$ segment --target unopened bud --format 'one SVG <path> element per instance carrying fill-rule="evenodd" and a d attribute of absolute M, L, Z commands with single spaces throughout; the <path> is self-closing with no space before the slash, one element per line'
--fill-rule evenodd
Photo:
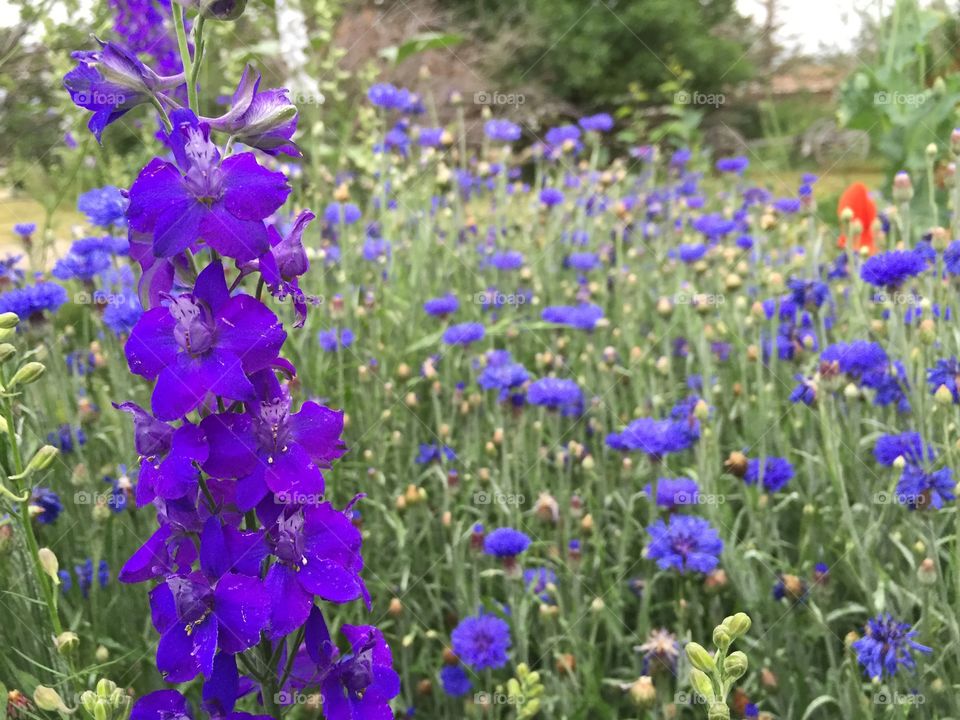
<path fill-rule="evenodd" d="M 67 714 L 71 711 L 65 705 L 60 695 L 52 688 L 42 685 L 38 685 L 35 690 L 33 695 L 33 699 L 38 708 L 48 712 L 55 711 Z"/>
<path fill-rule="evenodd" d="M 738 679 L 744 675 L 748 668 L 748 660 L 746 655 L 740 651 L 735 651 L 728 656 L 724 662 L 724 667 L 725 675 L 734 679 Z"/>
<path fill-rule="evenodd" d="M 38 555 L 42 569 L 53 581 L 55 585 L 59 585 L 60 581 L 58 573 L 59 569 L 59 564 L 57 556 L 51 549 L 45 547 L 38 550 Z"/>
<path fill-rule="evenodd" d="M 703 646 L 695 642 L 691 642 L 686 645 L 685 651 L 688 657 L 695 668 L 706 673 L 713 673 L 716 668 L 715 661 Z"/>
<path fill-rule="evenodd" d="M 31 384 L 40 378 L 44 373 L 46 368 L 42 363 L 34 361 L 25 364 L 18 369 L 10 381 L 9 386 L 11 388 L 21 385 Z"/>
<path fill-rule="evenodd" d="M 16 327 L 20 320 L 18 314 L 11 312 L 0 313 L 0 329 L 12 329 Z"/>

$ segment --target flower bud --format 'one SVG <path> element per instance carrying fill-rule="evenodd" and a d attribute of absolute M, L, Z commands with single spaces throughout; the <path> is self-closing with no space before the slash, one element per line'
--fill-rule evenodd
<path fill-rule="evenodd" d="M 42 685 L 38 685 L 35 690 L 33 695 L 33 699 L 38 708 L 47 712 L 56 711 L 68 714 L 70 711 L 64 703 L 60 695 L 52 688 Z"/>
<path fill-rule="evenodd" d="M 723 652 L 727 651 L 732 641 L 732 638 L 729 632 L 721 625 L 715 628 L 713 632 L 713 642 L 716 647 Z"/>
<path fill-rule="evenodd" d="M 692 669 L 690 675 L 692 684 L 695 691 L 707 700 L 712 700 L 715 696 L 712 682 L 708 675 L 697 669 Z"/>
<path fill-rule="evenodd" d="M 197 10 L 205 19 L 228 20 L 235 20 L 244 12 L 247 0 L 176 0 L 176 3 L 189 10 Z"/>
<path fill-rule="evenodd" d="M 945 405 L 953 404 L 953 395 L 949 388 L 945 385 L 941 384 L 934 393 L 934 399 L 938 404 Z"/>
<path fill-rule="evenodd" d="M 629 686 L 628 692 L 631 700 L 636 707 L 641 708 L 651 708 L 654 704 L 656 700 L 656 691 L 652 679 L 648 676 L 642 676 Z"/>
<path fill-rule="evenodd" d="M 28 474 L 32 472 L 38 472 L 47 469 L 53 462 L 59 453 L 59 449 L 50 445 L 45 445 L 40 447 L 28 463 L 24 474 Z"/>
<path fill-rule="evenodd" d="M 735 651 L 728 656 L 724 662 L 724 667 L 725 675 L 734 679 L 738 679 L 744 675 L 748 668 L 748 660 L 746 655 L 740 651 Z"/>
<path fill-rule="evenodd" d="M 723 623 L 734 639 L 744 636 L 750 629 L 752 622 L 746 613 L 740 612 L 730 617 L 725 619 Z"/>
<path fill-rule="evenodd" d="M 42 569 L 53 581 L 55 585 L 59 585 L 60 581 L 58 573 L 59 569 L 59 564 L 58 559 L 54 552 L 48 548 L 39 548 L 38 555 Z"/>
<path fill-rule="evenodd" d="M 0 313 L 0 328 L 5 330 L 14 329 L 18 324 L 20 320 L 17 314 L 12 312 Z"/>
<path fill-rule="evenodd" d="M 25 364 L 18 369 L 9 383 L 9 387 L 13 388 L 19 384 L 27 385 L 32 383 L 39 379 L 44 374 L 46 367 L 41 363 L 33 361 Z"/>
<path fill-rule="evenodd" d="M 17 349 L 12 345 L 8 343 L 2 343 L 0 346 L 0 363 L 5 362 L 15 355 Z"/>
<path fill-rule="evenodd" d="M 923 560 L 918 567 L 917 574 L 918 581 L 922 584 L 927 586 L 935 584 L 937 581 L 937 572 L 934 560 L 928 557 Z"/>
<path fill-rule="evenodd" d="M 55 638 L 55 646 L 58 652 L 63 655 L 73 651 L 79 644 L 79 637 L 74 633 L 69 631 L 65 631 Z"/>
<path fill-rule="evenodd" d="M 715 661 L 703 646 L 695 642 L 691 642 L 686 645 L 685 651 L 688 657 L 695 668 L 706 673 L 714 673 L 716 668 Z"/>

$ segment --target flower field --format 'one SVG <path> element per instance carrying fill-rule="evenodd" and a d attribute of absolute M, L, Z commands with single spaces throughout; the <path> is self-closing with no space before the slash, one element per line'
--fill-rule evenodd
<path fill-rule="evenodd" d="M 926 149 L 927 168 L 947 167 L 946 192 L 920 191 L 904 171 L 886 188 L 853 183 L 824 212 L 815 173 L 796 183 L 755 183 L 749 155 L 715 157 L 683 147 L 615 142 L 612 114 L 590 113 L 538 133 L 493 111 L 468 122 L 459 96 L 437 97 L 386 82 L 370 82 L 357 113 L 369 133 L 349 169 L 319 167 L 296 95 L 268 84 L 257 65 L 218 64 L 243 2 L 181 2 L 161 20 L 114 30 L 76 50 L 61 82 L 73 116 L 89 126 L 66 144 L 79 165 L 96 157 L 98 183 L 75 181 L 83 227 L 69 238 L 39 217 L 20 217 L 11 232 L 18 249 L 0 264 L 0 684 L 8 696 L 0 720 L 77 715 L 95 720 L 485 718 L 783 719 L 960 718 L 960 545 L 954 469 L 960 461 L 960 331 L 955 321 L 960 272 L 960 188 L 953 179 L 960 129 Z M 134 128 L 136 151 L 110 155 L 120 133 Z M 458 120 L 438 123 L 441 104 Z"/>

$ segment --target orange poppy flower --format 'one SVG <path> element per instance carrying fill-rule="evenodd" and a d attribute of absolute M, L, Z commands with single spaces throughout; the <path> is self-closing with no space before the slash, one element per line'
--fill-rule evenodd
<path fill-rule="evenodd" d="M 858 241 L 857 246 L 853 249 L 858 251 L 865 247 L 872 254 L 876 251 L 872 230 L 872 225 L 877 216 L 876 206 L 870 197 L 868 189 L 863 183 L 856 182 L 848 186 L 841 196 L 838 205 L 838 217 L 842 215 L 844 209 L 850 208 L 855 218 L 859 220 L 863 229 Z M 846 248 L 846 238 L 842 233 L 839 238 L 839 247 Z"/>

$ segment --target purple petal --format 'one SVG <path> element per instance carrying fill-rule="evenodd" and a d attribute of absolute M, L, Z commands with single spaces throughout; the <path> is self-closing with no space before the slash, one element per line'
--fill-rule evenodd
<path fill-rule="evenodd" d="M 167 308 L 157 307 L 144 313 L 133 328 L 124 349 L 131 372 L 150 379 L 156 378 L 162 370 L 175 362 L 179 349 L 174 335 L 175 321 Z"/>
<path fill-rule="evenodd" d="M 253 260 L 264 254 L 270 247 L 268 235 L 264 223 L 259 220 L 244 220 L 237 217 L 227 210 L 223 202 L 213 204 L 200 224 L 200 234 L 208 244 L 223 255 L 241 262 Z"/>
<path fill-rule="evenodd" d="M 119 581 L 126 583 L 135 583 L 159 577 L 164 574 L 171 571 L 169 554 L 166 545 L 171 533 L 169 525 L 162 525 L 151 536 L 125 563 L 118 576 Z"/>
<path fill-rule="evenodd" d="M 219 580 L 215 593 L 215 613 L 220 625 L 219 642 L 222 650 L 231 653 L 241 652 L 256 644 L 269 619 L 269 597 L 259 579 L 236 574 L 228 573 Z"/>
<path fill-rule="evenodd" d="M 304 448 L 318 465 L 328 467 L 331 461 L 343 455 L 346 451 L 345 444 L 339 439 L 343 429 L 343 413 L 309 401 L 304 402 L 299 412 L 290 417 L 294 440 Z"/>
<path fill-rule="evenodd" d="M 265 580 L 265 585 L 270 597 L 270 624 L 268 636 L 271 640 L 278 640 L 302 626 L 307 620 L 313 605 L 312 597 L 302 589 L 297 579 L 297 573 L 282 563 L 276 563 L 270 567 Z"/>
<path fill-rule="evenodd" d="M 225 159 L 221 166 L 225 190 L 224 199 L 226 207 L 232 215 L 242 220 L 263 220 L 272 214 L 284 204 L 291 190 L 283 173 L 268 170 L 258 163 L 253 153 L 241 153 Z"/>
<path fill-rule="evenodd" d="M 210 453 L 202 469 L 212 476 L 220 478 L 238 478 L 249 474 L 257 462 L 256 443 L 252 433 L 250 417 L 246 414 L 230 413 L 209 415 L 200 424 L 208 440 Z"/>
<path fill-rule="evenodd" d="M 212 672 L 214 655 L 216 651 L 218 622 L 211 616 L 191 626 L 189 634 L 185 625 L 181 623 L 175 624 L 162 635 L 158 646 L 156 660 L 157 667 L 167 682 L 177 683 L 190 681 L 200 673 L 209 676 Z"/>
<path fill-rule="evenodd" d="M 286 334 L 275 314 L 260 302 L 248 295 L 240 295 L 232 298 L 222 309 L 217 322 L 219 347 L 229 351 L 241 358 L 245 372 L 254 372 L 269 366 L 276 358 L 281 347 L 286 338 Z"/>
<path fill-rule="evenodd" d="M 165 689 L 152 692 L 138 699 L 130 712 L 129 720 L 165 720 L 169 718 L 183 719 L 192 717 L 186 698 L 177 691 L 170 689 Z"/>

